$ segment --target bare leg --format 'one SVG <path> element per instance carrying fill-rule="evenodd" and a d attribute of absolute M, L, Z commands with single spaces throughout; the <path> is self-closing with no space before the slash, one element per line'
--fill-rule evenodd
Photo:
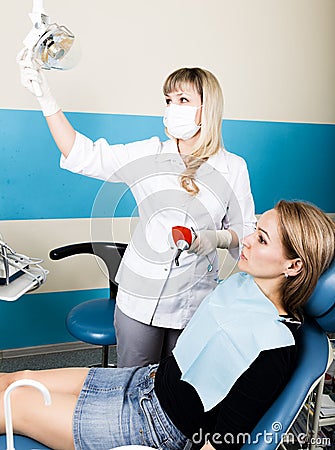
<path fill-rule="evenodd" d="M 43 396 L 36 389 L 29 387 L 20 387 L 11 392 L 11 401 L 14 432 L 20 434 L 30 437 L 56 450 L 74 450 L 72 427 L 72 418 L 77 399 L 76 395 L 51 393 L 52 405 L 45 406 Z M 0 412 L 0 432 L 4 434 L 5 430 L 4 412 L 2 408 Z M 1 403 L 3 403 L 3 393 L 1 393 L 0 398 Z"/>
<path fill-rule="evenodd" d="M 52 403 L 50 406 L 45 406 L 42 394 L 35 389 L 30 387 L 21 387 L 12 391 L 11 398 L 14 431 L 37 440 L 54 449 L 69 450 L 73 449 L 72 421 L 74 409 L 81 389 L 89 369 L 83 368 L 76 369 L 57 369 L 38 371 L 24 371 L 5 374 L 1 374 L 0 379 L 0 433 L 5 433 L 5 420 L 3 406 L 3 397 L 5 389 L 13 382 L 25 378 L 32 379 L 40 382 L 46 386 L 50 391 Z"/>
<path fill-rule="evenodd" d="M 85 368 L 64 368 L 60 369 L 56 369 L 33 371 L 28 370 L 10 373 L 0 374 L 0 392 L 5 390 L 12 382 L 23 379 L 32 379 L 40 382 L 48 388 L 50 392 L 68 394 L 79 395 L 81 389 L 89 369 Z"/>

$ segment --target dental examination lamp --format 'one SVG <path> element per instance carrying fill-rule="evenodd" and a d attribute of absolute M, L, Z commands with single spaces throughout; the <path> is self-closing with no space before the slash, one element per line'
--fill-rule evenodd
<path fill-rule="evenodd" d="M 78 48 L 74 46 L 75 40 L 75 36 L 69 29 L 64 26 L 60 26 L 55 23 L 50 23 L 50 19 L 43 9 L 43 0 L 33 0 L 33 9 L 29 16 L 33 25 L 31 30 L 23 41 L 24 47 L 20 52 L 17 57 L 18 62 L 24 62 L 28 66 L 37 67 L 48 70 L 54 69 L 61 70 L 71 69 L 78 62 L 79 56 Z M 42 95 L 37 92 L 39 88 L 38 83 L 35 83 L 36 95 Z"/>

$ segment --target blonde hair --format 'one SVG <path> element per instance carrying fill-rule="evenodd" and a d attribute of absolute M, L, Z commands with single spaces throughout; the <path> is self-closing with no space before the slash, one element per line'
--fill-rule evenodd
<path fill-rule="evenodd" d="M 185 158 L 186 170 L 181 174 L 180 179 L 181 186 L 194 196 L 200 191 L 194 180 L 198 168 L 210 157 L 217 153 L 223 147 L 222 134 L 223 98 L 222 90 L 218 81 L 212 73 L 204 69 L 198 68 L 182 68 L 175 71 L 168 76 L 163 86 L 164 95 L 184 88 L 190 85 L 197 91 L 201 98 L 202 106 L 202 114 L 200 134 L 192 153 Z"/>
<path fill-rule="evenodd" d="M 304 202 L 281 200 L 274 208 L 278 214 L 279 232 L 286 255 L 288 259 L 300 258 L 302 262 L 302 267 L 299 273 L 295 276 L 289 277 L 283 281 L 282 290 L 282 295 L 283 303 L 288 313 L 292 314 L 298 317 L 302 317 L 301 309 L 312 293 L 320 276 L 329 266 L 334 258 L 335 248 L 335 224 L 331 218 L 314 205 Z"/>

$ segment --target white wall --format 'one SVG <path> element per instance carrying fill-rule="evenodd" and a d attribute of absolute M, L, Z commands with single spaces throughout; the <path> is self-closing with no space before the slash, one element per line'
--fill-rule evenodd
<path fill-rule="evenodd" d="M 199 66 L 209 69 L 217 75 L 223 87 L 225 98 L 225 119 L 232 119 L 229 150 L 245 156 L 249 166 L 258 211 L 264 211 L 263 204 L 273 205 L 271 197 L 297 197 L 326 205 L 325 211 L 334 212 L 332 171 L 334 166 L 334 127 L 323 124 L 335 124 L 335 0 L 141 0 L 44 0 L 44 8 L 53 21 L 67 26 L 78 36 L 82 51 L 82 60 L 72 71 L 46 74 L 59 105 L 66 111 L 99 113 L 74 115 L 80 131 L 85 132 L 92 119 L 103 137 L 115 116 L 102 117 L 100 113 L 122 114 L 124 139 L 128 132 L 127 123 L 136 122 L 136 137 L 146 121 L 150 131 L 153 123 L 150 117 L 128 118 L 131 114 L 161 116 L 165 105 L 161 89 L 165 76 L 181 66 Z M 21 110 L 39 109 L 36 100 L 21 86 L 15 57 L 32 25 L 27 15 L 32 9 L 33 0 L 1 0 L 0 27 L 1 56 L 0 111 L 0 149 L 1 155 L 0 198 L 1 232 L 8 243 L 18 252 L 45 259 L 43 266 L 50 270 L 47 282 L 33 295 L 26 296 L 10 308 L 0 302 L 1 341 L 4 348 L 64 341 L 68 338 L 62 327 L 69 306 L 62 291 L 107 287 L 107 281 L 93 257 L 81 256 L 59 262 L 49 261 L 48 253 L 53 247 L 92 239 L 90 216 L 77 212 L 88 203 L 84 195 L 77 202 L 73 215 L 62 215 L 62 204 L 71 205 L 76 201 L 70 195 L 80 190 L 82 185 L 76 177 L 64 179 L 55 156 L 57 152 L 41 115 Z M 128 218 L 113 218 L 113 239 L 127 242 L 129 235 Z M 50 179 L 60 190 L 50 189 Z M 227 145 L 227 125 L 223 128 Z M 53 208 L 51 213 L 47 205 L 59 205 Z M 34 328 L 26 318 L 34 320 Z"/>
<path fill-rule="evenodd" d="M 80 64 L 68 73 L 50 73 L 48 77 L 58 100 L 65 110 L 151 115 L 161 115 L 163 106 L 161 87 L 165 76 L 180 66 L 199 66 L 207 68 L 217 75 L 223 86 L 226 100 L 225 117 L 239 119 L 328 123 L 334 123 L 335 115 L 335 28 L 335 0 L 175 0 L 124 0 L 120 1 L 110 0 L 44 0 L 44 6 L 53 21 L 66 25 L 80 38 L 83 55 Z M 1 63 L 0 107 L 12 109 L 37 109 L 35 101 L 20 85 L 15 56 L 21 47 L 21 42 L 32 26 L 27 16 L 32 8 L 32 0 L 12 0 L 3 4 L 0 21 Z"/>
<path fill-rule="evenodd" d="M 149 115 L 161 115 L 164 105 L 161 87 L 166 75 L 180 66 L 197 66 L 206 67 L 217 75 L 223 86 L 226 100 L 225 117 L 239 119 L 328 123 L 335 123 L 335 25 L 335 0 L 171 0 L 167 3 L 160 0 L 94 0 L 44 0 L 44 8 L 54 22 L 68 26 L 78 37 L 82 53 L 81 61 L 73 70 L 61 73 L 48 72 L 47 76 L 60 105 L 66 110 L 71 111 Z M 1 221 L 1 230 L 6 240 L 19 252 L 44 258 L 46 267 L 50 270 L 48 281 L 38 292 L 86 288 L 102 286 L 105 282 L 94 262 L 89 264 L 90 277 L 85 276 L 86 258 L 82 264 L 83 270 L 74 277 L 74 262 L 64 260 L 62 264 L 48 260 L 48 252 L 51 248 L 71 242 L 91 240 L 89 219 L 70 220 Z M 32 10 L 33 0 L 13 0 L 4 3 L 0 23 L 0 41 L 2 45 L 0 96 L 0 109 L 38 109 L 36 100 L 21 86 L 15 56 L 22 46 L 22 41 L 32 26 L 27 14 Z M 122 219 L 114 219 L 114 228 L 121 241 L 128 241 L 123 232 L 127 229 Z"/>

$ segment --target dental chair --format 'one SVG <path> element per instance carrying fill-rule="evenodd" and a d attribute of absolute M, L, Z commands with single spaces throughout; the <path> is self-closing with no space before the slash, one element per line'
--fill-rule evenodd
<path fill-rule="evenodd" d="M 326 333 L 335 333 L 335 259 L 329 268 L 320 278 L 315 290 L 304 307 L 305 321 L 300 330 L 298 341 L 299 354 L 296 368 L 289 382 L 273 404 L 259 422 L 251 434 L 249 439 L 241 449 L 245 450 L 250 447 L 256 450 L 271 450 L 282 446 L 282 440 L 301 411 L 307 398 L 320 382 L 323 387 L 322 379 L 333 358 L 333 351 Z M 314 435 L 317 431 L 317 427 L 314 427 Z M 307 448 L 315 448 L 314 444 Z"/>
<path fill-rule="evenodd" d="M 49 255 L 52 260 L 58 260 L 80 254 L 92 254 L 102 259 L 107 268 L 109 280 L 109 298 L 105 298 L 95 299 L 83 302 L 71 309 L 66 319 L 66 326 L 70 334 L 79 340 L 90 344 L 97 345 L 102 347 L 102 352 L 101 367 L 108 367 L 108 362 L 109 346 L 116 344 L 116 338 L 114 324 L 114 318 L 115 300 L 118 288 L 115 279 L 118 268 L 127 246 L 127 244 L 110 242 L 87 242 L 72 244 L 51 250 Z"/>
<path fill-rule="evenodd" d="M 279 447 L 284 436 L 289 430 L 302 408 L 309 394 L 319 384 L 331 362 L 332 353 L 326 332 L 335 332 L 335 260 L 332 265 L 319 279 L 316 289 L 305 306 L 306 319 L 300 330 L 298 343 L 300 350 L 296 368 L 289 382 L 273 404 L 258 423 L 244 444 L 242 450 L 252 447 L 253 450 L 273 450 Z M 15 450 L 51 450 L 46 447 L 26 437 L 15 436 Z M 0 438 L 0 450 L 5 450 L 6 438 L 3 434 Z"/>

